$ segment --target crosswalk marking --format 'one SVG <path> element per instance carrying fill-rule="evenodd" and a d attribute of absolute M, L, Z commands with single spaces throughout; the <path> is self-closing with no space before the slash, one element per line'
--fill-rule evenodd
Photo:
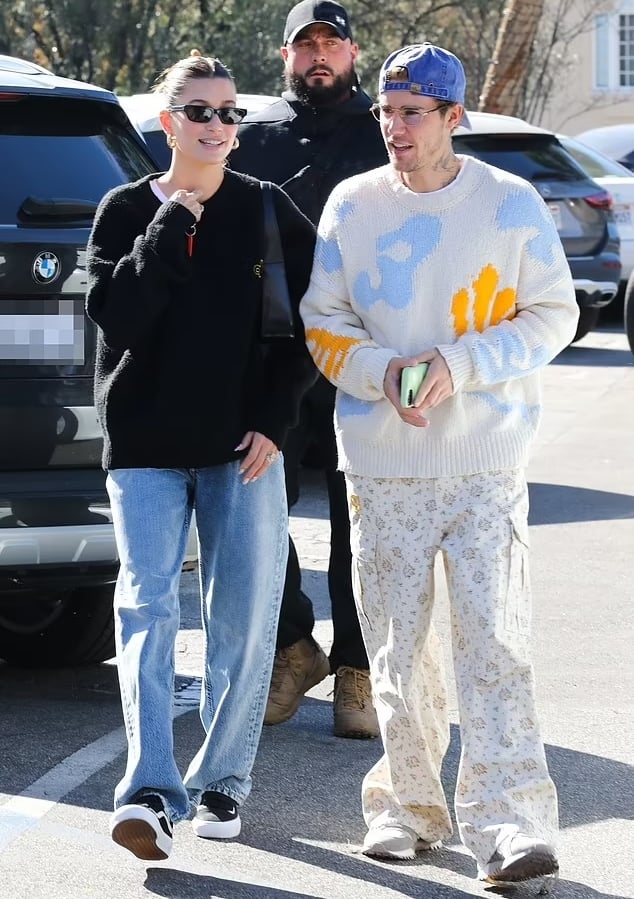
<path fill-rule="evenodd" d="M 38 823 L 59 801 L 117 758 L 127 748 L 124 727 L 118 727 L 67 757 L 17 795 L 0 805 L 0 852 L 26 831 L 35 827 Z M 174 696 L 174 718 L 193 710 L 200 702 L 201 678 L 191 678 L 176 688 Z"/>

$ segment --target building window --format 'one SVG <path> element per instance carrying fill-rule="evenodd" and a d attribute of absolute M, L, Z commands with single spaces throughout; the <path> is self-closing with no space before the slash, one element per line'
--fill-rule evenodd
<path fill-rule="evenodd" d="M 634 15 L 619 15 L 618 59 L 619 71 L 619 87 L 630 87 L 634 86 Z"/>
<path fill-rule="evenodd" d="M 610 14 L 603 14 L 595 17 L 594 41 L 595 46 L 594 87 L 599 90 L 616 91 L 627 93 L 634 92 L 634 2 L 620 3 L 620 8 Z"/>

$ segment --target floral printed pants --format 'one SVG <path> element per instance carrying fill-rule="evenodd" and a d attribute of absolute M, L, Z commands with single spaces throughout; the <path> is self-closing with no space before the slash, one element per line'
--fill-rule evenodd
<path fill-rule="evenodd" d="M 482 866 L 488 862 L 501 838 L 514 831 L 553 840 L 558 826 L 556 790 L 548 772 L 535 711 L 533 671 L 529 660 L 530 590 L 528 571 L 528 491 L 523 471 L 509 470 L 438 479 L 382 478 L 346 474 L 350 511 L 355 599 L 370 661 L 372 687 L 385 753 L 363 779 L 362 798 L 365 823 L 401 823 L 415 830 L 424 841 L 447 838 L 453 831 L 440 777 L 441 762 L 450 742 L 441 648 L 431 620 L 434 600 L 434 561 L 439 550 L 443 556 L 450 603 L 453 657 L 458 696 L 462 750 L 455 799 L 455 811 L 461 839 Z"/>

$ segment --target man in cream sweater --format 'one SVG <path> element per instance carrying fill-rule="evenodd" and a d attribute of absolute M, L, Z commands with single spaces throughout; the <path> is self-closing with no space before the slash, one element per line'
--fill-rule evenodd
<path fill-rule="evenodd" d="M 451 602 L 453 655 L 459 700 L 462 753 L 454 806 L 461 839 L 476 858 L 479 878 L 500 885 L 556 873 L 557 797 L 548 772 L 536 716 L 533 673 L 529 655 L 528 498 L 524 468 L 541 413 L 540 369 L 572 341 L 578 316 L 572 279 L 554 223 L 544 202 L 528 182 L 452 150 L 451 132 L 468 119 L 464 111 L 465 77 L 460 61 L 446 50 L 424 43 L 391 53 L 381 69 L 377 110 L 390 164 L 344 181 L 332 192 L 321 217 L 311 282 L 301 305 L 309 348 L 319 369 L 338 387 L 335 420 L 340 467 L 346 475 L 351 523 L 355 596 L 370 661 L 372 685 L 385 753 L 365 777 L 362 790 L 366 855 L 387 858 L 413 858 L 417 850 L 436 848 L 451 834 L 450 816 L 439 776 L 449 740 L 445 687 L 438 641 L 432 626 L 434 558 L 442 552 Z M 429 368 L 411 406 L 401 406 L 401 372 L 424 361 Z"/>

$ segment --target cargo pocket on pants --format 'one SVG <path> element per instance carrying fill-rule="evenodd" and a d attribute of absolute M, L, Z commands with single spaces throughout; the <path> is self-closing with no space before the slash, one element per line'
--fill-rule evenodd
<path fill-rule="evenodd" d="M 502 616 L 498 619 L 501 629 L 497 639 L 504 645 L 508 654 L 507 661 L 508 669 L 529 665 L 531 621 L 531 597 L 529 571 L 529 540 L 528 525 L 524 517 L 516 517 L 511 514 L 509 522 L 511 530 L 511 540 L 509 552 L 508 581 Z"/>
<path fill-rule="evenodd" d="M 501 568 L 499 572 L 498 601 L 495 611 L 494 633 L 487 627 L 489 637 L 484 639 L 478 662 L 478 674 L 481 680 L 489 684 L 499 680 L 518 668 L 529 665 L 531 618 L 531 599 L 528 560 L 529 548 L 528 526 L 525 520 L 512 515 L 507 519 L 508 529 L 508 550 L 499 561 Z"/>

